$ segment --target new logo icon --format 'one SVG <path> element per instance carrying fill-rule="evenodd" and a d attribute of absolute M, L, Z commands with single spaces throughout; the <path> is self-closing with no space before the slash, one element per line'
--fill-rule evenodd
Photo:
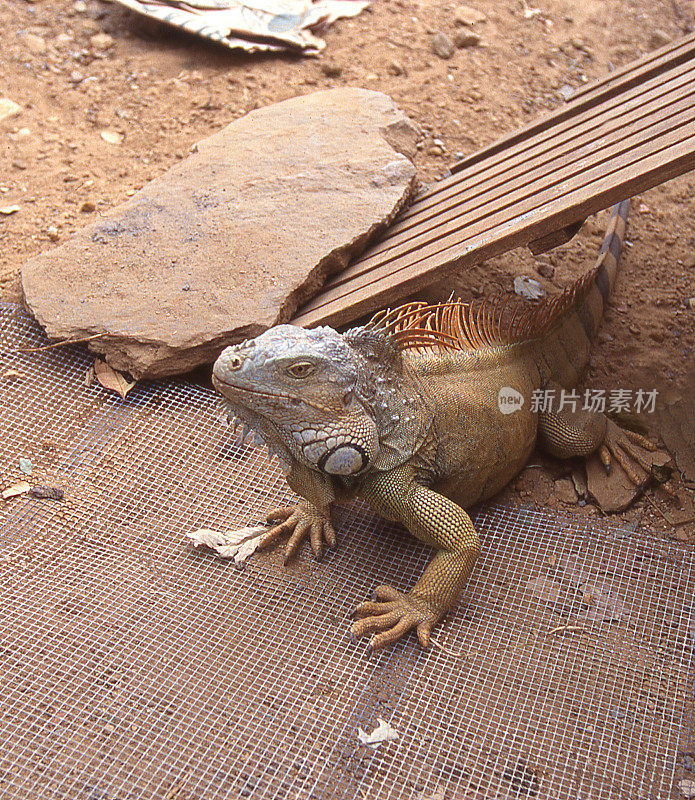
<path fill-rule="evenodd" d="M 501 413 L 507 415 L 521 410 L 524 404 L 524 398 L 522 394 L 511 387 L 503 387 L 499 390 L 497 400 L 499 409 Z"/>

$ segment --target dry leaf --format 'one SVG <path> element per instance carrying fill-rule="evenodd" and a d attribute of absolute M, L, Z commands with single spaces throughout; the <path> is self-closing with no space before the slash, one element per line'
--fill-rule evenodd
<path fill-rule="evenodd" d="M 105 388 L 117 392 L 123 399 L 134 386 L 136 382 L 126 377 L 124 374 L 113 369 L 105 362 L 99 359 L 96 359 L 93 366 L 95 376 L 99 383 Z"/>
<path fill-rule="evenodd" d="M 31 488 L 29 483 L 25 481 L 21 481 L 2 491 L 2 497 L 4 500 L 27 493 Z"/>
<path fill-rule="evenodd" d="M 7 369 L 2 375 L 2 379 L 13 379 L 20 380 L 24 378 L 24 374 L 16 370 L 12 369 Z"/>
<path fill-rule="evenodd" d="M 242 564 L 257 550 L 260 542 L 260 537 L 270 529 L 266 524 L 259 526 L 252 526 L 230 531 L 221 532 L 210 529 L 201 529 L 186 534 L 193 542 L 194 546 L 204 545 L 213 549 L 223 558 L 234 558 L 236 564 Z"/>
<path fill-rule="evenodd" d="M 376 749 L 380 744 L 391 741 L 396 741 L 399 737 L 398 732 L 387 721 L 377 717 L 378 725 L 372 733 L 368 734 L 361 728 L 358 728 L 357 736 L 361 744 L 366 746 L 372 749 Z"/>

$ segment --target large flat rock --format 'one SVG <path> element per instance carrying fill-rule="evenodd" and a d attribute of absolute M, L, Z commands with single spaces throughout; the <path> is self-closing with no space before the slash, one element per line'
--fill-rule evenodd
<path fill-rule="evenodd" d="M 200 364 L 213 361 L 223 346 L 257 335 L 270 326 L 288 321 L 299 306 L 317 293 L 327 276 L 340 270 L 365 247 L 371 237 L 389 223 L 415 190 L 415 169 L 406 154 L 414 154 L 417 129 L 386 95 L 373 91 L 347 88 L 315 93 L 253 111 L 197 145 L 198 151 L 59 247 L 30 260 L 23 269 L 22 280 L 26 303 L 51 338 L 71 339 L 103 334 L 89 345 L 104 356 L 113 367 L 140 377 L 154 378 L 185 372 Z"/>

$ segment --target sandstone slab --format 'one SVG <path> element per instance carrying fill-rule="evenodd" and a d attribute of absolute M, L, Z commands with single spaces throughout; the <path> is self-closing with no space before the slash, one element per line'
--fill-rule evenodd
<path fill-rule="evenodd" d="M 25 302 L 52 339 L 73 339 L 103 334 L 89 343 L 113 367 L 138 377 L 154 378 L 185 372 L 202 363 L 212 362 L 224 346 L 257 335 L 270 326 L 289 321 L 298 307 L 316 294 L 327 277 L 343 268 L 395 215 L 414 193 L 416 177 L 411 159 L 416 149 L 417 129 L 385 94 L 356 88 L 343 88 L 306 95 L 254 111 L 198 144 L 196 152 L 142 189 L 128 202 L 109 211 L 59 247 L 30 260 L 21 272 Z"/>

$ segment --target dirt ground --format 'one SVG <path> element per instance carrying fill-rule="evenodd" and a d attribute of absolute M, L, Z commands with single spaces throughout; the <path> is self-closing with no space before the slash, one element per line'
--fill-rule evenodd
<path fill-rule="evenodd" d="M 121 202 L 188 153 L 195 142 L 254 108 L 305 93 L 338 86 L 360 86 L 387 92 L 423 129 L 416 164 L 423 184 L 444 174 L 447 164 L 562 103 L 562 91 L 590 81 L 695 27 L 695 3 L 690 0 L 657 3 L 652 0 L 538 0 L 528 6 L 517 0 L 474 2 L 488 18 L 473 28 L 482 38 L 480 46 L 457 48 L 449 60 L 433 53 L 432 38 L 439 31 L 454 39 L 456 4 L 426 0 L 377 0 L 358 18 L 336 22 L 326 34 L 327 48 L 319 58 L 240 55 L 151 24 L 117 6 L 95 0 L 1 0 L 0 94 L 22 105 L 21 114 L 0 122 L 0 206 L 19 205 L 18 212 L 0 218 L 0 301 L 20 299 L 19 271 L 25 260 L 63 240 L 95 215 Z M 615 295 L 587 375 L 587 386 L 614 388 L 684 387 L 695 341 L 695 310 L 687 302 L 695 293 L 695 175 L 690 174 L 650 191 L 633 203 L 629 241 Z M 516 274 L 532 275 L 553 293 L 589 268 L 601 243 L 603 219 L 589 219 L 573 242 L 535 259 L 526 249 L 493 260 L 430 289 L 429 297 L 446 297 L 452 289 L 466 299 L 508 291 Z M 681 485 L 677 502 L 656 491 L 622 514 L 623 521 L 656 528 L 682 541 L 695 539 L 695 492 Z M 529 467 L 506 493 L 509 499 L 568 509 L 582 515 L 599 513 L 591 503 L 581 507 L 561 479 L 568 467 L 545 459 L 542 468 Z M 524 14 L 532 6 L 541 12 Z"/>

